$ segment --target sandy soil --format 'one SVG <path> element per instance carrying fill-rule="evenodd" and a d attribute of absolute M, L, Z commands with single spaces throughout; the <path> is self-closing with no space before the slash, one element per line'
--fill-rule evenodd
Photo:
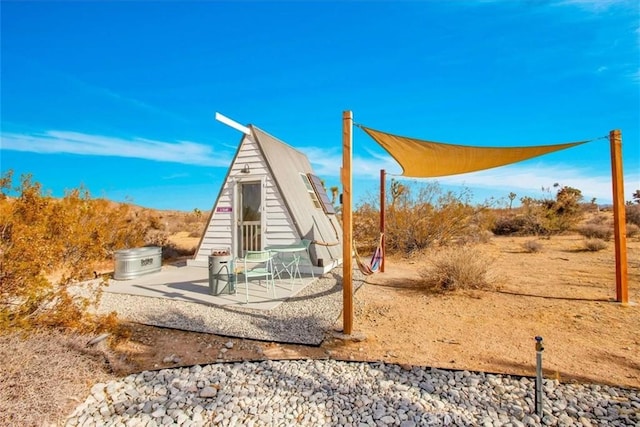
<path fill-rule="evenodd" d="M 615 302 L 615 287 L 613 242 L 600 252 L 583 251 L 583 237 L 575 235 L 541 240 L 543 251 L 529 254 L 521 245 L 532 238 L 495 237 L 480 248 L 494 259 L 492 270 L 499 288 L 491 291 L 468 291 L 443 294 L 428 293 L 420 285 L 420 269 L 427 262 L 423 258 L 387 260 L 385 272 L 369 276 L 367 282 L 355 295 L 354 336 L 365 336 L 363 341 L 342 340 L 328 333 L 327 339 L 318 347 L 278 344 L 134 325 L 132 342 L 120 348 L 133 363 L 131 370 L 138 370 L 236 360 L 319 358 L 367 361 L 383 361 L 392 363 L 524 375 L 535 375 L 535 336 L 543 336 L 545 349 L 543 355 L 544 376 L 565 381 L 593 382 L 640 388 L 640 339 L 637 328 L 640 323 L 640 306 L 635 303 L 624 306 Z M 628 275 L 630 301 L 640 302 L 640 238 L 628 238 Z M 335 323 L 335 331 L 342 330 L 342 318 Z"/>

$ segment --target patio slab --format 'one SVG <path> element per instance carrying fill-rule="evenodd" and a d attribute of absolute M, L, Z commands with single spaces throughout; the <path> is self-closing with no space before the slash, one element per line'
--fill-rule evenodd
<path fill-rule="evenodd" d="M 342 311 L 342 267 L 337 267 L 324 275 L 314 278 L 303 276 L 304 283 L 295 285 L 291 292 L 289 280 L 276 281 L 276 299 L 268 298 L 265 289 L 256 283 L 250 285 L 249 304 L 244 304 L 244 283 L 240 283 L 237 295 L 209 295 L 208 269 L 201 267 L 183 267 L 167 266 L 160 272 L 125 281 L 110 281 L 110 285 L 105 288 L 97 310 L 100 313 L 116 312 L 122 320 L 155 326 L 234 337 L 276 342 L 312 345 L 320 345 L 329 331 L 334 329 Z M 354 292 L 363 283 L 357 268 L 354 272 Z"/>
<path fill-rule="evenodd" d="M 263 310 L 271 310 L 298 293 L 312 282 L 315 278 L 303 276 L 301 281 L 298 277 L 292 284 L 291 279 L 275 280 L 276 296 L 268 292 L 262 280 L 262 285 L 255 280 L 249 282 L 248 289 L 248 304 L 245 292 L 245 283 L 241 275 L 236 287 L 236 292 L 229 294 L 225 288 L 219 295 L 212 295 L 209 290 L 208 273 L 208 268 L 189 266 L 183 266 L 165 265 L 160 272 L 144 275 L 137 278 L 126 280 L 109 280 L 109 286 L 104 289 L 105 292 L 149 297 L 164 298 L 188 302 L 220 306 L 236 306 L 250 309 Z M 226 285 L 226 282 L 220 282 L 220 288 Z"/>

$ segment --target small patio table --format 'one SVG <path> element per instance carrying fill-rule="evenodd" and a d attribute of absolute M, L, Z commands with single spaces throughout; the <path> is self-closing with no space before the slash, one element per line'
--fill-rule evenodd
<path fill-rule="evenodd" d="M 283 269 L 276 273 L 279 277 L 280 272 L 286 272 L 291 279 L 292 288 L 295 281 L 296 275 L 299 277 L 302 283 L 302 277 L 299 268 L 301 257 L 301 253 L 305 254 L 308 258 L 310 264 L 312 264 L 310 260 L 307 248 L 303 243 L 296 243 L 298 244 L 284 245 L 273 245 L 265 247 L 265 249 L 275 253 L 279 263 L 279 267 Z M 313 268 L 311 268 L 312 277 L 315 277 L 313 273 Z"/>

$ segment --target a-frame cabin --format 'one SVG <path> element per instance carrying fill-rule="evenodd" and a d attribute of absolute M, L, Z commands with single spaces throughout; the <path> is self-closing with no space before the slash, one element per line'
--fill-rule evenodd
<path fill-rule="evenodd" d="M 189 266 L 208 266 L 208 256 L 214 251 L 229 249 L 233 256 L 242 256 L 245 250 L 261 250 L 267 246 L 295 244 L 305 238 L 312 241 L 309 252 L 315 273 L 325 273 L 342 262 L 342 231 L 333 207 L 319 178 L 315 176 L 308 158 L 301 152 L 254 126 L 248 125 L 248 133 L 243 136 L 211 212 L 206 229 L 193 259 L 188 261 Z M 300 269 L 305 272 L 305 265 L 301 264 Z"/>

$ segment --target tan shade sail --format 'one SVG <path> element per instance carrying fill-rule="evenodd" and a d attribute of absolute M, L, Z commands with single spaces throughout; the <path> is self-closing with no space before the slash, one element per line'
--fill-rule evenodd
<path fill-rule="evenodd" d="M 553 145 L 518 147 L 479 147 L 458 145 L 427 141 L 390 134 L 362 126 L 360 126 L 363 130 L 384 148 L 402 167 L 404 176 L 411 177 L 435 177 L 459 174 L 488 169 L 522 161 L 556 151 L 576 146 L 589 141 L 584 141 Z"/>

